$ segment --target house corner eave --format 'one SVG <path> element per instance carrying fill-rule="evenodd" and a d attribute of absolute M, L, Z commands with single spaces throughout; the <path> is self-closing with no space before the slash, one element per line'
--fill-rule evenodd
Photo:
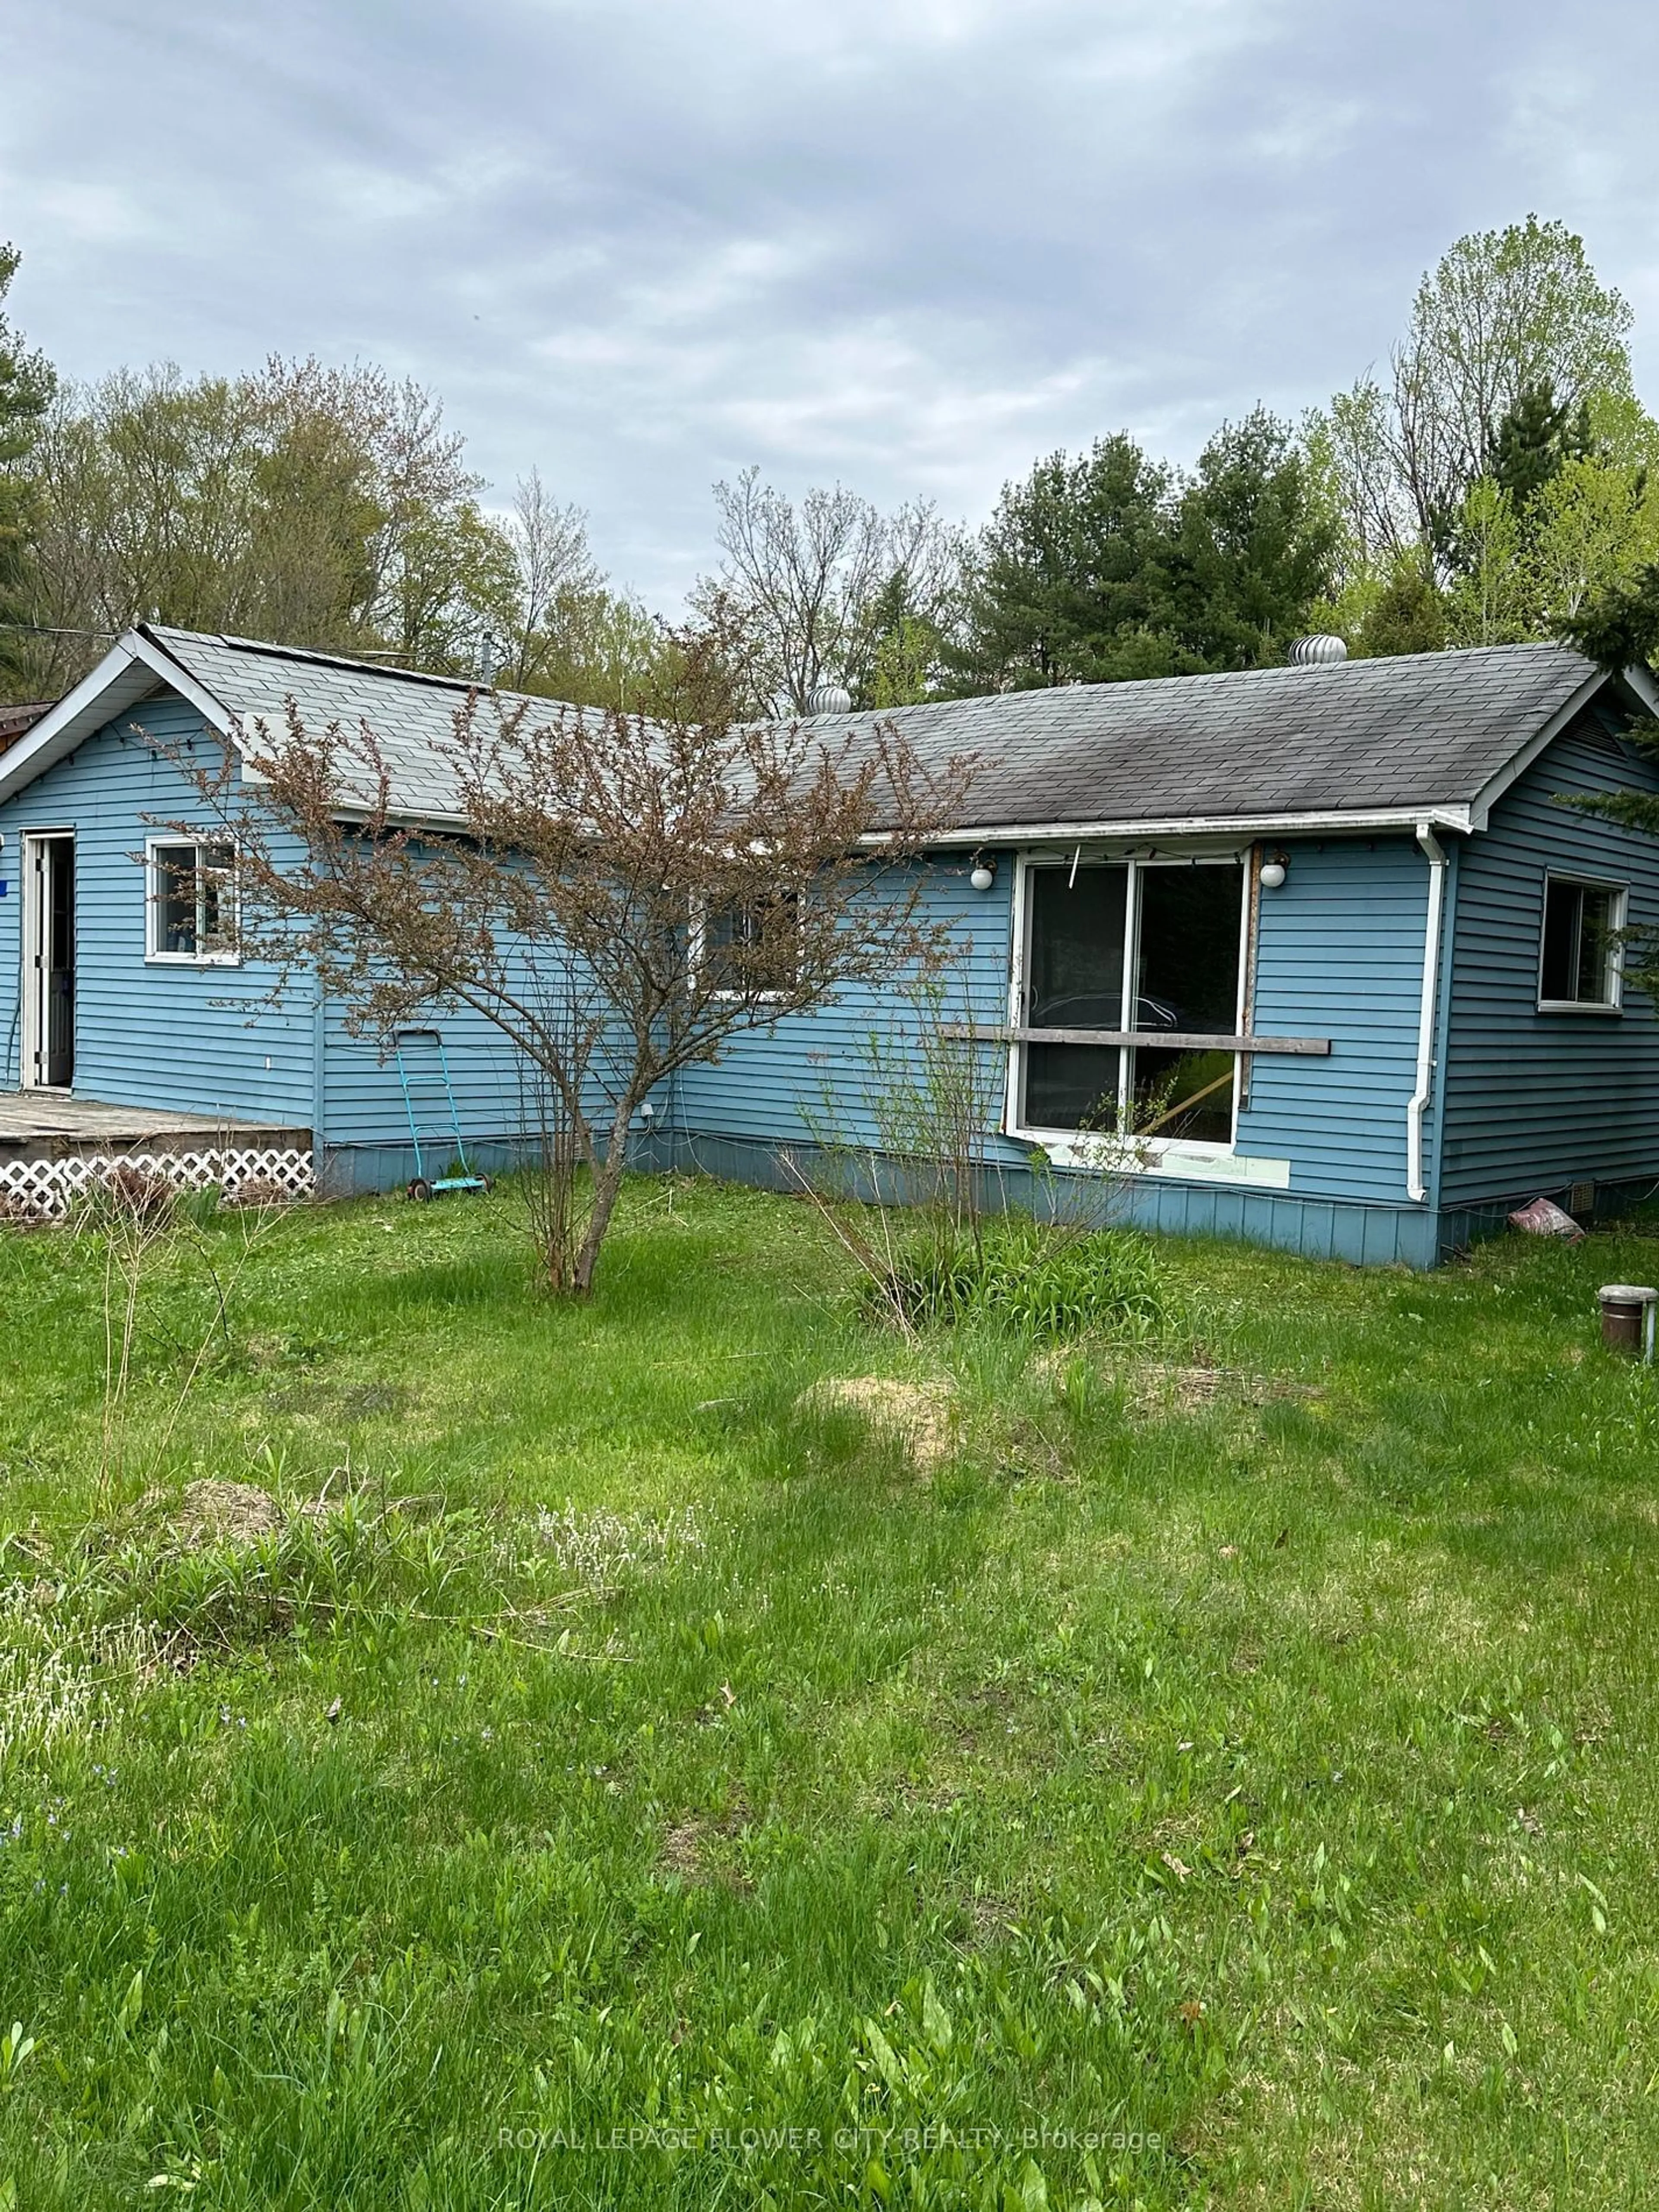
<path fill-rule="evenodd" d="M 1584 680 L 1476 794 L 1469 808 L 1471 829 L 1480 832 L 1487 829 L 1492 808 L 1533 764 L 1603 688 L 1620 682 L 1650 713 L 1659 716 L 1659 684 L 1648 668 L 1635 664 L 1617 678 L 1599 669 L 1593 669 Z"/>
<path fill-rule="evenodd" d="M 171 690 L 187 700 L 221 737 L 232 743 L 236 740 L 233 720 L 226 708 L 140 629 L 125 633 L 82 681 L 62 698 L 0 760 L 0 804 L 9 799 L 73 751 L 85 738 L 161 690 Z"/>

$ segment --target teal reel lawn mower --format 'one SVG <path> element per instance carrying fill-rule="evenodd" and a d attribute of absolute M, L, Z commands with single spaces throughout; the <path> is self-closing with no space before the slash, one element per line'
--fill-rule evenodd
<path fill-rule="evenodd" d="M 415 1157 L 416 1174 L 406 1187 L 409 1199 L 422 1202 L 458 1192 L 489 1190 L 490 1178 L 475 1172 L 466 1156 L 441 1032 L 437 1027 L 409 1027 L 393 1030 L 392 1038 L 404 1095 Z M 445 1146 L 461 1171 L 440 1175 L 429 1173 L 428 1159 Z"/>

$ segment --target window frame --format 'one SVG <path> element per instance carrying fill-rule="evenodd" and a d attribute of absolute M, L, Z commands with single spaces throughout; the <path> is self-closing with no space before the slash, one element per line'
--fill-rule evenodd
<path fill-rule="evenodd" d="M 690 963 L 693 974 L 701 979 L 705 965 L 720 948 L 711 947 L 708 938 L 711 905 L 705 896 L 699 899 L 693 920 Z M 758 1006 L 787 1004 L 791 994 L 786 991 L 746 992 L 717 988 L 711 988 L 709 997 L 720 1003 L 750 1003 Z M 794 970 L 798 984 L 800 967 L 800 916 L 805 894 L 799 890 L 786 886 L 768 896 L 774 903 L 789 906 L 793 915 L 793 930 L 796 939 Z M 759 901 L 725 902 L 729 907 L 740 904 L 751 912 Z"/>
<path fill-rule="evenodd" d="M 1008 1018 L 1011 1030 L 1027 1026 L 1033 908 L 1028 882 L 1033 871 L 1047 867 L 1119 866 L 1127 868 L 1123 975 L 1117 1028 L 1130 1030 L 1139 965 L 1142 874 L 1152 871 L 1224 865 L 1241 871 L 1238 975 L 1233 1033 L 1242 1036 L 1249 996 L 1249 959 L 1255 902 L 1255 884 L 1249 848 L 1229 847 L 1212 850 L 1142 856 L 1085 847 L 1073 852 L 1044 849 L 1019 854 L 1014 873 Z M 1228 1140 L 1130 1135 L 1115 1149 L 1113 1139 L 1074 1130 L 1054 1130 L 1029 1120 L 1024 1108 L 1030 1040 L 1010 1043 L 1004 1133 L 1025 1144 L 1040 1146 L 1059 1166 L 1111 1165 L 1115 1170 L 1229 1159 L 1237 1156 L 1239 1119 L 1244 1103 L 1237 1052 Z M 1135 1047 L 1119 1047 L 1117 1107 L 1121 1117 L 1128 1102 Z M 1103 1162 L 1103 1148 L 1113 1155 Z"/>
<path fill-rule="evenodd" d="M 1546 867 L 1543 876 L 1540 909 L 1535 1003 L 1538 1013 L 1610 1017 L 1621 1016 L 1624 963 L 1621 934 L 1628 924 L 1629 883 L 1592 876 L 1569 870 Z M 1547 999 L 1544 994 L 1545 950 L 1551 890 L 1558 884 L 1567 888 L 1611 894 L 1613 910 L 1605 972 L 1609 989 L 1609 996 L 1597 1000 Z"/>
<path fill-rule="evenodd" d="M 233 934 L 240 915 L 239 857 L 235 845 L 229 840 L 206 835 L 161 834 L 147 837 L 144 854 L 145 965 L 201 969 L 241 966 L 243 957 L 234 945 L 204 951 L 201 948 L 203 854 L 212 851 L 227 852 L 230 857 L 222 887 L 231 902 Z M 163 888 L 161 854 L 187 848 L 194 850 L 198 948 L 190 951 L 168 951 L 162 942 Z"/>

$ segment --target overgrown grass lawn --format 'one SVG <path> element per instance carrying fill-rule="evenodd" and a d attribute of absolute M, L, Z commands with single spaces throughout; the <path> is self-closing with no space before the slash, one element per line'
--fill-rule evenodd
<path fill-rule="evenodd" d="M 131 1390 L 106 1419 L 106 1256 L 95 1236 L 0 1231 L 0 2206 L 422 2207 L 1636 2206 L 1659 2193 L 1659 1384 L 1598 1347 L 1594 1286 L 1659 1275 L 1659 1243 L 1598 1237 L 1577 1251 L 1511 1240 L 1429 1278 L 1346 1270 L 1212 1244 L 1161 1248 L 1182 1312 L 1169 1341 L 1052 1361 L 974 1328 L 914 1348 L 864 1322 L 808 1206 L 701 1184 L 634 1183 L 590 1307 L 536 1297 L 510 1192 L 422 1209 L 392 1200 L 293 1213 L 269 1231 L 216 1312 L 240 1240 L 230 1224 L 164 1243 L 147 1263 Z M 951 1375 L 961 1413 L 954 1455 L 918 1473 L 898 1441 L 799 1404 L 822 1376 Z M 288 1517 L 233 1541 L 188 1526 L 186 1485 L 258 1485 Z"/>

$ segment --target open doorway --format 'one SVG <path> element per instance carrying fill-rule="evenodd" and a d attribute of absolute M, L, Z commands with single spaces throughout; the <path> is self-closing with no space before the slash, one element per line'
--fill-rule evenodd
<path fill-rule="evenodd" d="M 74 1079 L 76 933 L 75 928 L 75 840 L 72 832 L 27 833 L 23 841 L 24 936 L 22 1083 L 26 1088 L 69 1089 Z"/>

